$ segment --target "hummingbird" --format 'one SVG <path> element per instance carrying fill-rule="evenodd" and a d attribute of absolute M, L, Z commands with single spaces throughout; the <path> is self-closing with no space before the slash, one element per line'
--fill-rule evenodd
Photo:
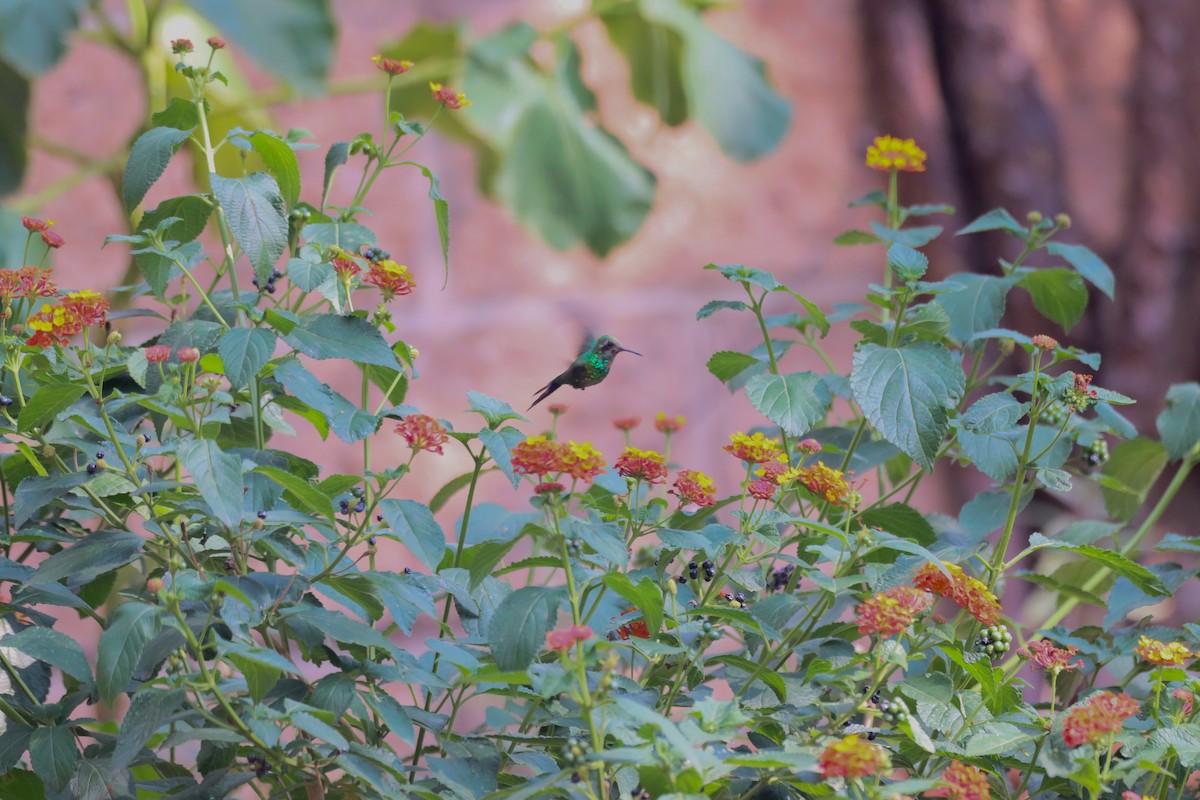
<path fill-rule="evenodd" d="M 618 353 L 627 352 L 640 356 L 642 354 L 624 347 L 613 337 L 603 335 L 594 340 L 586 339 L 578 355 L 568 368 L 536 392 L 538 395 L 529 408 L 531 409 L 559 388 L 565 385 L 581 390 L 599 383 L 608 376 L 612 363 Z"/>

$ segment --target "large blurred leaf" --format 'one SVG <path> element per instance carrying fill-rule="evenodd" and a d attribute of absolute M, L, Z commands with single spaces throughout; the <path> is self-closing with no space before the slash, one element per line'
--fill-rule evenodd
<path fill-rule="evenodd" d="M 1098 477 L 1108 514 L 1114 519 L 1127 522 L 1138 512 L 1150 489 L 1161 474 L 1168 461 L 1168 453 L 1160 442 L 1140 437 L 1119 444 L 1112 448 L 1110 459 Z"/>
<path fill-rule="evenodd" d="M 1005 310 L 1006 296 L 1011 286 L 1010 279 L 967 273 L 962 273 L 947 277 L 947 282 L 963 285 L 963 290 L 938 295 L 932 302 L 947 311 L 950 321 L 950 335 L 959 342 L 968 342 L 975 334 L 997 327 Z"/>
<path fill-rule="evenodd" d="M 280 190 L 276 180 L 266 173 L 254 173 L 241 178 L 224 178 L 216 174 L 210 175 L 213 192 L 224 211 L 232 234 L 254 265 L 256 275 L 261 283 L 267 281 L 287 246 L 288 225 Z"/>
<path fill-rule="evenodd" d="M 514 216 L 553 246 L 562 249 L 581 242 L 597 254 L 605 254 L 635 234 L 649 210 L 655 194 L 655 176 L 631 159 L 624 145 L 585 116 L 576 87 L 578 73 L 561 67 L 553 75 L 540 71 L 527 53 L 538 34 L 526 24 L 518 23 L 478 42 L 471 50 L 463 85 L 474 104 L 469 110 L 469 120 L 474 129 L 489 140 L 504 157 L 495 182 L 496 194 Z"/>
<path fill-rule="evenodd" d="M 691 5 L 681 0 L 640 0 L 633 4 L 619 4 L 614 13 L 603 15 L 610 36 L 630 61 L 635 97 L 654 106 L 669 124 L 677 124 L 690 116 L 706 128 L 727 155 L 742 162 L 759 158 L 773 151 L 787 131 L 791 116 L 790 105 L 766 82 L 763 62 L 736 47 L 711 30 Z"/>
<path fill-rule="evenodd" d="M 336 28 L 327 0 L 256 0 L 253 4 L 237 0 L 186 0 L 187 4 L 206 17 L 259 64 L 277 77 L 305 92 L 314 92 L 322 88 L 330 65 Z"/>
<path fill-rule="evenodd" d="M 28 75 L 39 75 L 55 65 L 66 51 L 66 38 L 78 25 L 78 12 L 87 5 L 88 0 L 0 0 L 0 57 Z"/>
<path fill-rule="evenodd" d="M 944 346 L 923 342 L 896 348 L 887 348 L 870 344 L 861 346 L 855 351 L 850 379 L 855 399 L 868 419 L 885 439 L 901 449 L 925 469 L 930 470 L 949 425 L 948 411 L 956 405 L 964 390 L 965 378 L 960 364 Z"/>
<path fill-rule="evenodd" d="M 0 195 L 8 194 L 16 190 L 22 182 L 27 161 L 25 138 L 28 125 L 28 115 L 30 96 L 30 84 L 4 60 L 0 60 Z M 0 30 L 4 26 L 0 20 Z"/>

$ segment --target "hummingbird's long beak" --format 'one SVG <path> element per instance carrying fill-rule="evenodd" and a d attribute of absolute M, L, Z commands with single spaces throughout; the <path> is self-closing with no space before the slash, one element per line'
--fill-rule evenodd
<path fill-rule="evenodd" d="M 639 356 L 644 356 L 640 353 L 629 349 L 628 348 L 620 347 L 620 352 L 627 352 Z"/>

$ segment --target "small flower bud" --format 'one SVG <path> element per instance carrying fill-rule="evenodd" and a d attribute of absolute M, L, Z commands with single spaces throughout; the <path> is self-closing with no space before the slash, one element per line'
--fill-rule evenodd
<path fill-rule="evenodd" d="M 1015 341 L 1010 338 L 1004 338 L 999 341 L 999 347 L 1001 355 L 1006 357 L 1012 353 L 1015 347 Z"/>
<path fill-rule="evenodd" d="M 123 337 L 120 331 L 113 330 L 108 333 L 106 342 L 108 346 L 113 346 L 117 345 L 122 341 Z"/>
<path fill-rule="evenodd" d="M 1052 351 L 1059 345 L 1056 339 L 1044 334 L 1039 334 L 1032 337 L 1032 341 L 1033 345 L 1047 352 Z"/>
<path fill-rule="evenodd" d="M 1028 222 L 1035 225 L 1039 223 L 1044 219 L 1044 215 L 1039 211 L 1034 210 L 1027 213 L 1026 218 Z"/>
<path fill-rule="evenodd" d="M 177 352 L 177 356 L 181 362 L 188 363 L 197 361 L 200 357 L 200 352 L 198 348 L 194 347 L 186 347 L 181 349 Z"/>
<path fill-rule="evenodd" d="M 160 577 L 154 577 L 147 580 L 145 585 L 147 590 L 154 593 L 160 592 L 164 588 L 164 583 Z"/>
<path fill-rule="evenodd" d="M 215 36 L 206 39 L 208 45 L 214 50 L 224 49 L 226 46 L 225 40 Z"/>
<path fill-rule="evenodd" d="M 1054 218 L 1056 225 L 1063 229 L 1068 229 L 1071 227 L 1072 223 L 1070 216 L 1065 213 L 1059 213 Z"/>
<path fill-rule="evenodd" d="M 180 55 L 193 52 L 194 50 L 194 46 L 192 42 L 185 38 L 171 40 L 170 44 L 172 53 Z"/>

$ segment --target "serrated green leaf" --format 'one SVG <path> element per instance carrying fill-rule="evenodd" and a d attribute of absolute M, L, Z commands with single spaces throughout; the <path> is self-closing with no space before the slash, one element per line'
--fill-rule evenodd
<path fill-rule="evenodd" d="M 898 447 L 926 470 L 932 470 L 934 460 L 949 427 L 949 412 L 961 399 L 966 379 L 960 364 L 947 348 L 931 343 L 919 342 L 897 348 L 887 348 L 869 344 L 861 346 L 855 351 L 850 379 L 856 401 L 868 419 L 885 439 Z"/>
<path fill-rule="evenodd" d="M 130 765 L 155 732 L 167 724 L 175 711 L 183 704 L 185 698 L 183 688 L 165 689 L 144 686 L 133 697 L 122 723 L 113 752 L 111 764 L 114 769 L 121 769 Z"/>
<path fill-rule="evenodd" d="M 992 230 L 1001 230 L 1012 235 L 1023 238 L 1029 232 L 1019 223 L 1004 208 L 996 208 L 982 215 L 957 232 L 956 236 Z"/>
<path fill-rule="evenodd" d="M 328 495 L 302 478 L 289 472 L 269 466 L 260 466 L 254 471 L 266 475 L 285 489 L 285 498 L 294 506 L 312 512 L 332 522 L 334 518 L 334 512 L 332 501 Z"/>
<path fill-rule="evenodd" d="M 485 420 L 489 428 L 494 428 L 506 421 L 514 419 L 524 422 L 530 421 L 518 413 L 507 403 L 479 392 L 469 391 L 467 395 L 470 406 L 469 411 L 480 414 Z"/>
<path fill-rule="evenodd" d="M 441 561 L 446 549 L 446 540 L 445 535 L 427 506 L 414 500 L 385 499 L 378 504 L 378 512 L 384 516 L 385 522 L 401 543 L 431 571 L 436 570 Z"/>
<path fill-rule="evenodd" d="M 1146 568 L 1111 550 L 1099 548 L 1091 545 L 1077 545 L 1050 539 L 1040 534 L 1035 533 L 1030 536 L 1029 545 L 1022 555 L 1044 549 L 1050 549 L 1072 552 L 1127 579 L 1144 592 L 1158 596 L 1165 596 L 1170 594 L 1159 577 Z"/>
<path fill-rule="evenodd" d="M 821 376 L 809 371 L 785 375 L 765 374 L 756 376 L 746 383 L 746 396 L 758 411 L 790 436 L 801 436 L 820 423 L 832 402 Z"/>
<path fill-rule="evenodd" d="M 58 669 L 83 683 L 90 683 L 93 679 L 91 667 L 79 643 L 71 637 L 61 632 L 45 627 L 31 626 L 4 637 L 0 642 L 0 646 L 17 650 Z"/>
<path fill-rule="evenodd" d="M 230 381 L 231 389 L 238 390 L 248 385 L 250 381 L 256 378 L 273 353 L 276 345 L 276 336 L 271 330 L 260 328 L 231 328 L 225 331 L 218 342 L 218 352 L 222 359 L 226 376 Z"/>
<path fill-rule="evenodd" d="M 487 447 L 488 453 L 496 464 L 509 480 L 514 489 L 518 488 L 520 481 L 520 477 L 513 468 L 511 450 L 526 439 L 525 435 L 511 426 L 507 426 L 499 430 L 485 429 L 480 431 L 478 435 L 481 442 Z"/>
<path fill-rule="evenodd" d="M 289 144 L 276 134 L 261 130 L 250 133 L 246 137 L 252 147 L 262 160 L 268 172 L 275 180 L 280 193 L 287 208 L 294 208 L 299 201 L 301 181 L 298 163 L 294 152 Z"/>
<path fill-rule="evenodd" d="M 707 303 L 697 312 L 696 319 L 701 320 L 706 319 L 716 313 L 717 311 L 725 309 L 739 311 L 749 308 L 744 302 L 738 301 L 715 300 Z"/>
<path fill-rule="evenodd" d="M 130 212 L 141 203 L 146 194 L 163 173 L 174 155 L 191 134 L 191 130 L 180 130 L 168 127 L 155 127 L 145 132 L 135 141 L 125 166 L 122 182 L 122 195 L 126 213 Z"/>
<path fill-rule="evenodd" d="M 894 503 L 889 505 L 867 510 L 862 513 L 860 518 L 863 524 L 869 527 L 878 527 L 896 536 L 913 541 L 926 546 L 932 545 L 936 538 L 934 529 L 921 513 L 904 503 Z"/>
<path fill-rule="evenodd" d="M 887 253 L 887 265 L 901 282 L 908 283 L 920 280 L 925 274 L 928 268 L 928 258 L 917 250 L 904 244 L 897 243 L 889 246 Z"/>
<path fill-rule="evenodd" d="M 544 645 L 546 633 L 550 628 L 556 611 L 561 601 L 561 589 L 537 586 L 527 586 L 516 590 L 503 599 L 496 610 L 488 634 L 489 646 L 498 669 L 508 672 L 525 670 Z"/>
<path fill-rule="evenodd" d="M 663 598 L 662 591 L 654 581 L 645 577 L 635 584 L 627 575 L 620 573 L 609 573 L 602 578 L 603 582 L 613 591 L 633 604 L 641 614 L 652 639 L 656 635 L 661 627 L 663 618 Z"/>
<path fill-rule="evenodd" d="M 318 360 L 345 359 L 361 364 L 370 364 L 396 369 L 401 368 L 393 352 L 377 329 L 362 317 L 348 317 L 335 314 L 319 314 L 305 317 L 289 331 L 283 334 L 284 340 L 298 351 Z"/>
<path fill-rule="evenodd" d="M 24 408 L 20 410 L 17 421 L 19 431 L 27 432 L 35 428 L 42 428 L 60 412 L 72 405 L 83 393 L 85 386 L 79 382 L 58 384 L 47 384 L 40 387 L 27 402 Z"/>
<path fill-rule="evenodd" d="M 240 178 L 225 178 L 215 174 L 209 175 L 213 192 L 224 212 L 230 231 L 253 265 L 258 280 L 265 284 L 288 245 L 288 223 L 279 185 L 270 174 L 256 172 Z"/>
<path fill-rule="evenodd" d="M 875 235 L 868 232 L 856 229 L 852 229 L 843 232 L 833 239 L 833 244 L 841 246 L 851 246 L 869 244 L 878 244 L 881 240 Z"/>
<path fill-rule="evenodd" d="M 144 543 L 143 538 L 129 531 L 111 530 L 102 530 L 90 534 L 41 562 L 37 570 L 25 583 L 30 586 L 68 579 L 72 585 L 84 584 L 99 576 L 132 562 L 141 555 Z"/>
<path fill-rule="evenodd" d="M 1191 454 L 1200 442 L 1200 384 L 1194 383 L 1176 384 L 1168 389 L 1165 400 L 1165 407 L 1156 420 L 1158 431 L 1168 455 L 1173 460 L 1179 460 Z"/>
<path fill-rule="evenodd" d="M 734 377 L 750 367 L 762 364 L 759 360 L 743 353 L 732 351 L 721 351 L 714 354 L 706 364 L 708 371 L 725 384 Z"/>
<path fill-rule="evenodd" d="M 243 483 L 240 458 L 225 452 L 212 440 L 197 439 L 184 442 L 178 449 L 179 459 L 190 475 L 201 497 L 213 512 L 214 518 L 230 531 L 238 531 L 242 520 Z"/>
<path fill-rule="evenodd" d="M 1087 292 L 1082 279 L 1075 271 L 1064 269 L 1037 269 L 1023 274 L 1017 283 L 1029 292 L 1035 307 L 1043 315 L 1060 326 L 1067 333 L 1080 320 L 1087 304 Z"/>
<path fill-rule="evenodd" d="M 1004 314 L 1007 294 L 1011 287 L 1009 279 L 992 276 L 964 273 L 949 276 L 946 281 L 964 286 L 961 291 L 938 295 L 932 302 L 947 311 L 950 321 L 950 335 L 959 342 L 966 343 L 972 341 L 978 333 L 996 328 Z"/>
<path fill-rule="evenodd" d="M 986 434 L 1004 432 L 1013 428 L 1025 413 L 1024 405 L 1007 392 L 998 392 L 983 396 L 962 414 L 962 424 L 964 429 L 979 434 Z"/>
<path fill-rule="evenodd" d="M 380 424 L 380 418 L 363 410 L 343 396 L 318 379 L 295 358 L 288 358 L 276 364 L 274 376 L 288 391 L 312 410 L 320 413 L 337 436 L 344 441 L 352 443 L 359 441 L 376 432 Z M 281 402 L 282 398 L 276 398 L 276 402 Z"/>
<path fill-rule="evenodd" d="M 108 620 L 108 625 L 99 638 L 96 674 L 96 684 L 100 697 L 110 705 L 125 689 L 148 643 L 161 629 L 161 613 L 159 607 L 136 601 L 128 601 L 117 607 Z"/>
<path fill-rule="evenodd" d="M 29 742 L 30 763 L 35 773 L 47 785 L 61 791 L 66 786 L 75 770 L 80 755 L 70 725 L 62 724 L 36 728 L 31 734 Z"/>
<path fill-rule="evenodd" d="M 173 217 L 178 220 L 165 229 L 165 239 L 183 244 L 193 241 L 202 233 L 211 214 L 212 206 L 208 200 L 198 195 L 185 195 L 161 201 L 156 208 L 147 210 L 138 223 L 138 230 L 156 230 L 163 220 Z M 186 257 L 180 260 L 188 261 Z"/>

